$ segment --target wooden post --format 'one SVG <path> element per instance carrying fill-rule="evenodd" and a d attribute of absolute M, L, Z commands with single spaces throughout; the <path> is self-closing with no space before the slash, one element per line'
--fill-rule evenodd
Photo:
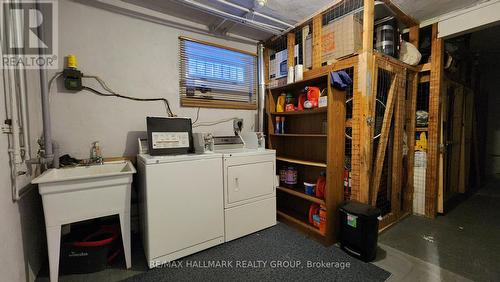
<path fill-rule="evenodd" d="M 288 59 L 288 67 L 294 67 L 295 63 L 294 64 L 294 59 L 295 41 L 295 33 L 293 32 L 289 32 L 287 35 L 287 41 Z"/>
<path fill-rule="evenodd" d="M 406 121 L 407 139 L 408 150 L 407 163 L 407 183 L 404 196 L 403 206 L 403 210 L 406 212 L 412 211 L 413 207 L 414 180 L 414 176 L 415 138 L 416 116 L 416 110 L 418 87 L 418 82 L 419 72 L 409 74 L 410 79 L 411 87 L 408 88 L 410 92 L 409 99 L 407 102 L 407 117 Z"/>
<path fill-rule="evenodd" d="M 380 139 L 378 146 L 374 163 L 377 164 L 373 176 L 372 183 L 371 181 L 370 200 L 371 203 L 374 207 L 376 205 L 377 195 L 379 191 L 380 183 L 384 161 L 386 156 L 387 145 L 389 140 L 390 130 L 392 122 L 394 109 L 395 108 L 394 104 L 397 104 L 397 107 L 399 107 L 399 101 L 397 101 L 398 92 L 397 89 L 397 77 L 394 77 L 391 83 L 388 95 L 386 108 L 385 110 L 381 132 Z"/>
<path fill-rule="evenodd" d="M 431 68 L 430 87 L 429 100 L 428 139 L 427 162 L 426 176 L 425 213 L 426 217 L 435 218 L 437 211 L 437 189 L 439 181 L 438 175 L 439 175 L 440 140 L 441 122 L 441 100 L 443 72 L 444 43 L 442 39 L 438 38 L 438 28 L 437 24 L 433 24 L 432 29 L 431 60 Z"/>
<path fill-rule="evenodd" d="M 405 115 L 405 102 L 406 86 L 407 72 L 404 68 L 403 72 L 396 75 L 396 80 L 397 86 L 394 109 L 394 121 L 393 144 L 392 148 L 393 152 L 392 157 L 392 179 L 391 191 L 392 189 L 391 206 L 392 212 L 399 217 L 401 210 L 402 183 L 403 169 L 403 147 Z"/>
<path fill-rule="evenodd" d="M 327 188 L 326 192 L 327 216 L 327 231 L 329 232 L 327 235 L 328 244 L 336 242 L 340 223 L 339 217 L 337 213 L 339 206 L 344 200 L 343 180 L 345 147 L 345 124 L 344 122 L 346 114 L 345 99 L 345 92 L 336 89 L 332 87 L 328 87 L 328 133 L 327 154 Z M 328 85 L 331 85 L 331 79 L 328 75 Z"/>
<path fill-rule="evenodd" d="M 373 87 L 374 67 L 373 44 L 374 22 L 374 0 L 364 0 L 363 29 L 363 48 L 362 52 L 359 56 L 359 65 L 358 70 L 359 84 L 358 88 L 360 92 L 359 101 L 353 104 L 360 109 L 353 109 L 357 114 L 353 123 L 353 131 L 360 133 L 353 137 L 353 148 L 359 148 L 360 160 L 359 166 L 353 167 L 353 176 L 356 183 L 352 186 L 359 186 L 358 202 L 369 203 L 370 187 L 370 181 L 372 174 L 372 161 L 373 129 L 372 125 L 374 108 Z"/>
<path fill-rule="evenodd" d="M 322 46 L 321 47 L 322 27 L 322 14 L 317 14 L 313 19 L 313 26 L 312 47 L 312 69 L 320 68 L 321 66 L 321 60 L 322 54 L 321 50 Z"/>
<path fill-rule="evenodd" d="M 418 50 L 419 46 L 419 37 L 420 27 L 417 25 L 410 27 L 409 32 L 409 42 L 414 45 Z"/>

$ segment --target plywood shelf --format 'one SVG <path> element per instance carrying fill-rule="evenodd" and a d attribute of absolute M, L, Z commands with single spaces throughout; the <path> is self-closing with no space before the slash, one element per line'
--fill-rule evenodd
<path fill-rule="evenodd" d="M 272 133 L 274 134 L 270 134 L 271 136 L 282 137 L 304 137 L 321 138 L 325 138 L 328 136 L 325 134 L 278 134 Z"/>
<path fill-rule="evenodd" d="M 327 163 L 309 161 L 296 159 L 285 157 L 276 157 L 276 160 L 302 165 L 320 167 L 325 168 L 327 167 Z"/>
<path fill-rule="evenodd" d="M 415 130 L 417 132 L 427 132 L 428 130 L 428 128 L 426 127 L 416 127 Z"/>
<path fill-rule="evenodd" d="M 305 221 L 308 220 L 304 217 L 296 214 L 290 211 L 286 211 L 286 212 L 278 210 L 277 213 L 281 220 L 288 221 L 299 226 L 300 227 L 310 232 L 320 236 L 325 236 L 325 235 L 321 233 L 319 229 L 311 225 L 307 222 Z"/>
<path fill-rule="evenodd" d="M 307 109 L 299 111 L 279 112 L 270 112 L 269 114 L 273 115 L 282 116 L 300 115 L 304 115 L 317 114 L 325 113 L 328 111 L 327 107 L 321 107 L 319 108 L 311 109 Z"/>
<path fill-rule="evenodd" d="M 295 189 L 284 187 L 278 186 L 280 187 L 277 187 L 278 190 L 291 195 L 304 199 L 308 201 L 322 205 L 326 205 L 325 201 L 322 199 L 309 195 L 306 194 Z"/>
<path fill-rule="evenodd" d="M 299 89 L 303 88 L 307 86 L 315 85 L 319 84 L 326 83 L 328 79 L 328 74 L 322 73 L 315 76 L 312 76 L 306 79 L 292 83 L 281 86 L 273 87 L 269 87 L 268 90 L 275 92 L 285 92 Z"/>

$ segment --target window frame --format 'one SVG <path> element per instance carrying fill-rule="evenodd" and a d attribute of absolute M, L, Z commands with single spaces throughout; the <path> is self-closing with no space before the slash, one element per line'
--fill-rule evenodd
<path fill-rule="evenodd" d="M 180 103 L 181 107 L 192 107 L 215 108 L 233 109 L 252 110 L 257 110 L 258 80 L 258 75 L 254 78 L 255 95 L 255 102 L 244 102 L 224 100 L 213 99 L 200 97 L 186 97 L 180 94 Z M 254 57 L 257 59 L 257 54 L 252 52 L 242 50 L 235 48 L 225 46 L 218 44 L 205 41 L 182 36 L 179 36 L 179 44 L 183 41 L 189 41 L 213 47 L 224 49 L 231 51 L 240 53 Z M 179 71 L 179 85 L 181 88 L 182 78 L 182 73 L 183 72 Z M 179 64 L 183 63 L 181 57 L 180 59 L 181 54 L 179 52 Z M 255 67 L 256 71 L 258 67 L 256 63 Z M 181 65 L 179 65 L 179 69 L 183 69 Z M 178 50 L 181 52 L 181 49 Z"/>

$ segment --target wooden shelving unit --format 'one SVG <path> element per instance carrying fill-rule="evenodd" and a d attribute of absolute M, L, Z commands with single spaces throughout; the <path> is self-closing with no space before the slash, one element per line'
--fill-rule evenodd
<path fill-rule="evenodd" d="M 325 138 L 328 136 L 325 134 L 276 134 L 272 133 L 274 134 L 270 134 L 270 136 L 283 137 L 304 137 L 321 138 Z"/>
<path fill-rule="evenodd" d="M 301 165 L 319 167 L 325 168 L 327 167 L 327 163 L 309 161 L 296 159 L 284 157 L 277 156 L 276 159 L 280 161 Z"/>
<path fill-rule="evenodd" d="M 271 115 L 284 116 L 306 115 L 319 114 L 326 113 L 328 109 L 327 107 L 320 107 L 322 108 L 318 108 L 312 109 L 299 111 L 285 112 L 270 112 Z M 275 88 L 279 90 L 281 88 Z M 287 91 L 285 90 L 280 90 L 283 91 Z"/>
<path fill-rule="evenodd" d="M 304 199 L 311 202 L 323 205 L 326 205 L 326 203 L 324 199 L 322 199 L 309 195 L 306 194 L 295 189 L 284 187 L 279 186 L 279 187 L 276 188 L 281 191 Z"/>
<path fill-rule="evenodd" d="M 291 187 L 281 183 L 277 189 L 278 193 L 278 219 L 283 222 L 296 228 L 327 246 L 336 242 L 337 226 L 337 212 L 338 206 L 343 200 L 343 183 L 345 138 L 344 134 L 346 117 L 345 110 L 345 93 L 331 88 L 329 72 L 325 72 L 301 81 L 280 87 L 269 88 L 267 93 L 268 135 L 268 147 L 277 151 L 277 169 L 293 166 L 297 170 L 298 176 L 297 184 Z M 315 86 L 321 89 L 327 89 L 328 101 L 327 107 L 299 111 L 285 112 L 276 112 L 276 103 L 279 96 L 283 93 L 290 93 L 297 99 L 306 86 Z M 308 220 L 308 212 L 311 204 L 320 205 L 326 207 L 326 230 L 324 234 L 316 227 L 310 224 Z M 326 172 L 326 187 L 324 199 L 305 194 L 303 182 L 310 182 L 315 183 L 321 172 Z M 283 134 L 275 132 L 275 122 L 277 117 L 285 117 L 285 129 Z"/>

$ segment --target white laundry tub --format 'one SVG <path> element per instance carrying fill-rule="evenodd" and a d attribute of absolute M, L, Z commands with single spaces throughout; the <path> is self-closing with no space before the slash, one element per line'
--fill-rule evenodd
<path fill-rule="evenodd" d="M 132 176 L 136 171 L 130 160 L 125 162 L 106 163 L 102 165 L 97 165 L 55 169 L 49 169 L 31 182 L 38 185 L 42 198 L 47 235 L 49 253 L 50 281 L 57 281 L 59 260 L 61 225 L 111 215 L 119 215 L 127 269 L 131 267 L 130 248 L 130 201 Z"/>

